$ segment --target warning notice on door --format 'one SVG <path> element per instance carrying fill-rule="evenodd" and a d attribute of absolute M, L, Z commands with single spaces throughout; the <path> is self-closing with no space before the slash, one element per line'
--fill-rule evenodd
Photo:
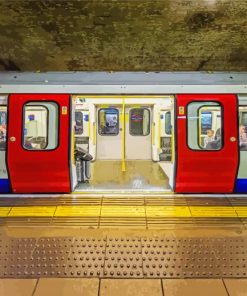
<path fill-rule="evenodd" d="M 67 112 L 67 106 L 62 106 L 62 115 L 67 115 L 68 110 Z"/>

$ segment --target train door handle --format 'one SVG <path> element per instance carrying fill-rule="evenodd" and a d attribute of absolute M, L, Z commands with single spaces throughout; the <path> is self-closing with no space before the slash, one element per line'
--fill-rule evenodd
<path fill-rule="evenodd" d="M 16 140 L 16 138 L 14 137 L 10 137 L 10 141 L 13 142 L 17 141 Z"/>
<path fill-rule="evenodd" d="M 230 141 L 232 142 L 236 142 L 236 137 L 230 137 Z"/>

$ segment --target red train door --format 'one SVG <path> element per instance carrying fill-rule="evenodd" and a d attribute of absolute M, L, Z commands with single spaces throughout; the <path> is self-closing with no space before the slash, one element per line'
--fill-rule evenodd
<path fill-rule="evenodd" d="M 52 193 L 70 192 L 69 155 L 69 95 L 65 94 L 14 94 L 9 96 L 8 155 L 7 155 L 11 184 L 13 193 Z"/>
<path fill-rule="evenodd" d="M 229 193 L 233 191 L 238 167 L 239 155 L 238 147 L 237 102 L 237 96 L 229 94 L 206 95 L 208 94 L 198 95 L 177 95 L 177 155 L 176 192 L 199 193 Z"/>

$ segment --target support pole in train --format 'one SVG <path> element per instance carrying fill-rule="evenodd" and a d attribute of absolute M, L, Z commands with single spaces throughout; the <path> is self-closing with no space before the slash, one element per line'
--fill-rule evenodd
<path fill-rule="evenodd" d="M 122 128 L 122 172 L 125 172 L 126 171 L 125 154 L 125 98 L 122 98 L 122 114 L 121 118 Z"/>

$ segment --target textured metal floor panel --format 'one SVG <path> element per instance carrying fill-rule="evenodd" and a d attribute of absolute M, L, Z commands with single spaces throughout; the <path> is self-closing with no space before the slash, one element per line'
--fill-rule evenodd
<path fill-rule="evenodd" d="M 82 237 L 58 237 L 26 238 L 2 237 L 0 241 L 0 278 L 26 278 L 49 277 L 88 277 L 111 278 L 213 278 L 230 277 L 239 278 L 247 277 L 247 239 L 235 237 L 210 238 L 160 237 L 102 237 L 98 238 Z"/>

